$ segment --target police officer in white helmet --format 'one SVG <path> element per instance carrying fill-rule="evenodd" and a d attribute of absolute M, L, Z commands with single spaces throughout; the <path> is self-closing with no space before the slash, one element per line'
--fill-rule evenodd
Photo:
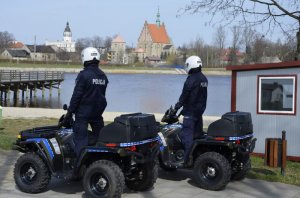
<path fill-rule="evenodd" d="M 82 149 L 83 148 L 88 145 L 88 136 L 92 136 L 92 138 L 97 139 L 100 131 L 104 125 L 103 119 L 102 115 L 107 105 L 106 99 L 105 95 L 108 82 L 107 77 L 103 71 L 99 68 L 100 54 L 97 49 L 92 47 L 88 47 L 83 50 L 81 54 L 81 57 L 84 68 L 78 75 L 76 79 L 76 83 L 69 106 L 68 111 L 63 122 L 67 122 L 74 113 L 75 115 L 75 121 L 73 125 L 74 136 L 75 150 L 77 157 L 79 156 Z M 92 133 L 88 135 L 88 125 L 89 123 L 92 129 Z"/>
<path fill-rule="evenodd" d="M 174 110 L 172 113 L 174 116 L 178 110 L 183 107 L 181 114 L 184 116 L 183 123 L 183 129 L 181 134 L 181 138 L 183 142 L 185 150 L 184 158 L 185 156 L 185 162 L 187 161 L 191 147 L 193 143 L 193 139 L 203 136 L 203 121 L 202 116 L 206 108 L 207 96 L 207 91 L 208 81 L 204 74 L 203 74 L 201 70 L 202 66 L 202 62 L 199 56 L 190 56 L 185 63 L 185 69 L 188 75 L 178 102 L 176 104 Z"/>

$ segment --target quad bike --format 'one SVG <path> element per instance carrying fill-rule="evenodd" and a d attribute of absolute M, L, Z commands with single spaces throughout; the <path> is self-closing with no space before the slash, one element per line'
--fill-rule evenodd
<path fill-rule="evenodd" d="M 159 157 L 159 163 L 161 168 L 167 171 L 173 171 L 179 168 L 193 169 L 193 178 L 199 187 L 209 190 L 219 190 L 225 188 L 230 180 L 242 180 L 251 168 L 250 153 L 254 151 L 256 138 L 253 138 L 253 134 L 251 114 L 246 112 L 230 112 L 225 114 L 218 120 L 209 125 L 207 133 L 197 134 L 194 135 L 194 142 L 191 150 L 189 154 L 188 160 L 184 161 L 184 148 L 181 140 L 182 124 L 178 122 L 178 116 L 172 114 L 173 109 L 171 108 L 167 110 L 161 121 L 168 124 L 161 124 L 159 135 L 163 146 L 161 146 Z"/>
<path fill-rule="evenodd" d="M 49 183 L 52 176 L 68 180 L 75 177 L 79 179 L 83 177 L 82 181 L 85 192 L 89 197 L 120 197 L 124 187 L 124 183 L 130 189 L 138 191 L 143 191 L 151 188 L 156 181 L 158 168 L 157 157 L 159 150 L 159 139 L 157 135 L 157 125 L 154 115 L 150 114 L 135 113 L 123 115 L 116 117 L 113 122 L 102 128 L 98 140 L 89 139 L 89 144 L 81 152 L 80 156 L 76 157 L 74 150 L 73 133 L 72 127 L 73 119 L 62 127 L 54 126 L 48 126 L 21 131 L 13 148 L 25 154 L 18 158 L 14 170 L 14 175 L 15 183 L 21 191 L 28 193 L 39 193 L 45 191 Z M 60 119 L 60 123 L 64 118 L 64 114 Z M 65 111 L 68 108 L 64 106 Z"/>

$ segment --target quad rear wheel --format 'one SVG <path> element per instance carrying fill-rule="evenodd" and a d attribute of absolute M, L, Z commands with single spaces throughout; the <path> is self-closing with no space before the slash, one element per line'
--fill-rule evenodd
<path fill-rule="evenodd" d="M 110 161 L 106 160 L 99 160 L 90 165 L 87 169 L 84 176 L 83 181 L 83 185 L 84 189 L 88 196 L 89 197 L 97 198 L 101 198 L 108 197 L 117 198 L 121 197 L 122 191 L 123 193 L 124 183 L 124 176 L 120 168 L 114 163 Z"/>
<path fill-rule="evenodd" d="M 16 184 L 21 191 L 28 193 L 39 193 L 44 191 L 47 187 L 50 181 L 51 177 L 51 175 L 47 165 L 46 164 L 40 157 L 40 156 L 34 153 L 26 153 L 20 157 L 17 161 L 14 168 L 14 179 Z"/>
<path fill-rule="evenodd" d="M 126 185 L 129 189 L 137 191 L 144 191 L 148 190 L 153 187 L 155 182 L 156 182 L 158 175 L 158 165 L 156 160 L 153 162 L 152 162 L 141 164 L 137 164 L 137 167 L 131 172 L 133 172 L 132 175 L 128 176 L 125 181 L 126 183 Z"/>
<path fill-rule="evenodd" d="M 234 180 L 239 181 L 244 179 L 250 170 L 251 168 L 251 160 L 249 157 L 243 164 L 241 168 L 242 169 L 237 170 L 236 172 L 232 173 L 231 179 Z"/>
<path fill-rule="evenodd" d="M 227 185 L 230 180 L 231 174 L 231 168 L 229 163 L 227 159 L 222 155 L 216 152 L 208 152 L 203 154 L 202 154 L 197 158 L 195 163 L 194 166 L 194 179 L 199 186 L 204 189 L 211 190 L 218 190 L 222 189 Z"/>
<path fill-rule="evenodd" d="M 159 155 L 158 160 L 159 160 L 159 164 L 160 168 L 161 168 L 166 171 L 171 172 L 178 170 L 176 169 L 178 168 L 168 166 L 166 165 L 165 164 L 162 159 L 161 155 Z"/>

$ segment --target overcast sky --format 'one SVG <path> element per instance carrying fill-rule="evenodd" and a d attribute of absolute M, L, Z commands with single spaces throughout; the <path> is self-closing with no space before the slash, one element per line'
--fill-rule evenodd
<path fill-rule="evenodd" d="M 67 21 L 69 21 L 74 40 L 85 37 L 92 37 L 96 35 L 101 37 L 112 36 L 116 34 L 120 34 L 129 46 L 135 46 L 140 33 L 146 19 L 150 23 L 155 23 L 157 10 L 159 5 L 161 15 L 160 20 L 166 24 L 168 34 L 172 39 L 175 45 L 178 46 L 200 37 L 208 44 L 212 44 L 215 30 L 219 24 L 215 25 L 207 25 L 211 17 L 195 14 L 197 15 L 185 15 L 177 17 L 178 11 L 187 4 L 190 0 L 7 0 L 1 2 L 0 21 L 0 31 L 7 31 L 13 34 L 17 40 L 29 44 L 33 44 L 35 34 L 38 44 L 44 44 L 46 40 L 51 41 L 63 40 L 63 32 Z M 229 45 L 228 39 L 226 44 Z"/>

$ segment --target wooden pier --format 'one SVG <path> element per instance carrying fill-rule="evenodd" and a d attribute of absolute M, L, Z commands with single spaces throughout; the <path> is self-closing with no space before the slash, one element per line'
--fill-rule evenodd
<path fill-rule="evenodd" d="M 13 96 L 14 100 L 19 100 L 20 94 L 22 97 L 22 100 L 34 97 L 36 97 L 37 90 L 42 90 L 42 97 L 46 96 L 45 95 L 45 89 L 49 89 L 50 97 L 52 94 L 52 89 L 54 88 L 58 89 L 58 95 L 60 95 L 60 84 L 64 79 L 64 72 L 44 71 L 28 71 L 4 70 L 0 70 L 0 95 L 1 101 L 10 101 L 10 93 L 13 92 Z M 20 93 L 21 90 L 22 95 Z"/>

